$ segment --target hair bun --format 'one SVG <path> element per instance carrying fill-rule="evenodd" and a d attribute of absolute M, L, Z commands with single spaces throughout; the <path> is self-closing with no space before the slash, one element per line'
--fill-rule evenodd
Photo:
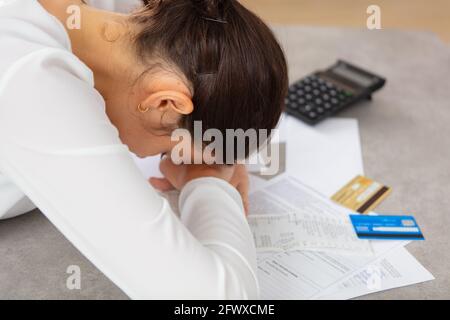
<path fill-rule="evenodd" d="M 215 19 L 223 19 L 227 8 L 231 5 L 232 0 L 191 0 L 197 10 L 205 17 Z"/>

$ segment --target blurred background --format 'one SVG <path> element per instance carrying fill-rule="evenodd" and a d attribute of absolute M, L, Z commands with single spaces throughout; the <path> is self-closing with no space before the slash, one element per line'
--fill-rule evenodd
<path fill-rule="evenodd" d="M 381 8 L 382 29 L 393 28 L 413 30 L 422 30 L 435 32 L 445 42 L 450 43 L 450 0 L 242 0 L 241 2 L 268 22 L 278 24 L 297 24 L 315 26 L 341 26 L 365 28 L 368 15 L 365 11 L 369 5 L 375 4 Z"/>

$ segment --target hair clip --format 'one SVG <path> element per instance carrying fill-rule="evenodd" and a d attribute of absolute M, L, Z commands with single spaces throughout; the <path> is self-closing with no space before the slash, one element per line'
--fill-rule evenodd
<path fill-rule="evenodd" d="M 206 76 L 217 75 L 217 71 L 206 71 L 204 72 L 197 72 L 194 74 L 198 77 Z"/>
<path fill-rule="evenodd" d="M 209 21 L 220 23 L 225 24 L 229 23 L 228 22 L 224 20 L 211 18 L 207 17 L 202 17 L 202 19 Z"/>

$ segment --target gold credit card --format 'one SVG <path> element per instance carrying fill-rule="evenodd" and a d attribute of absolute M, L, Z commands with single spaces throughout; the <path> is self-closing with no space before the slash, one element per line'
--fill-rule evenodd
<path fill-rule="evenodd" d="M 358 175 L 331 197 L 332 200 L 348 208 L 360 213 L 367 213 L 373 209 L 390 194 L 391 188 L 374 181 L 366 177 Z"/>

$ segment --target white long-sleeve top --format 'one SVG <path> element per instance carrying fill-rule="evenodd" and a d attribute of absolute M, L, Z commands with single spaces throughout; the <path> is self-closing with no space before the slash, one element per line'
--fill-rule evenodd
<path fill-rule="evenodd" d="M 93 72 L 71 52 L 70 40 L 63 25 L 43 8 L 37 0 L 1 0 L 0 5 L 0 217 L 8 217 L 22 212 L 29 207 L 28 197 L 67 238 L 95 265 L 131 298 L 177 298 L 198 299 L 257 298 L 256 257 L 252 236 L 244 215 L 240 196 L 234 188 L 224 181 L 214 178 L 204 178 L 191 181 L 182 190 L 179 203 L 181 218 L 176 217 L 165 199 L 159 196 L 144 178 L 130 156 L 129 149 L 119 140 L 117 130 L 111 123 L 105 113 L 103 97 L 94 89 Z"/>

